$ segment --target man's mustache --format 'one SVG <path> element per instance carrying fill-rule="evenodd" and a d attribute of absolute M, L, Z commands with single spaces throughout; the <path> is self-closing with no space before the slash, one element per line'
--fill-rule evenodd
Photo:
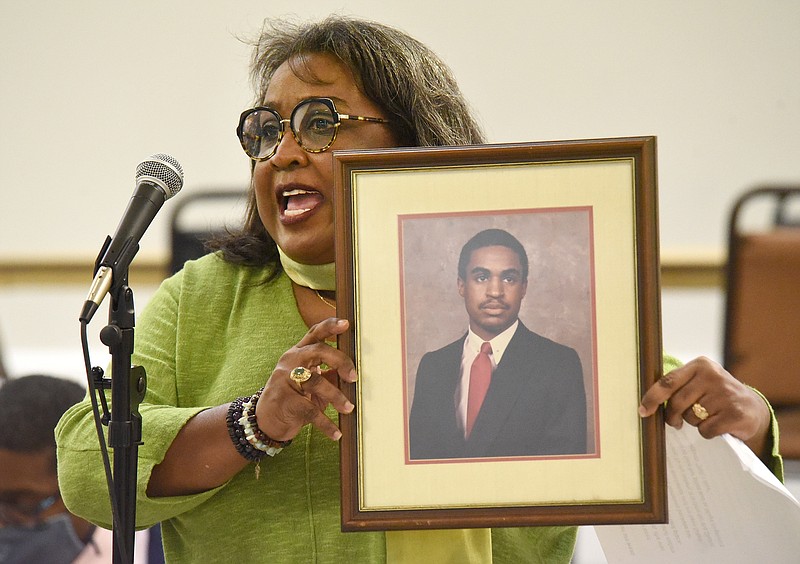
<path fill-rule="evenodd" d="M 479 308 L 482 309 L 510 309 L 507 303 L 501 300 L 491 299 L 480 303 Z"/>

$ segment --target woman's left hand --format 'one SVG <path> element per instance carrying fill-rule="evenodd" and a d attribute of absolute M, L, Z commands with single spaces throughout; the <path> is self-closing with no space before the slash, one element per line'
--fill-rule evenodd
<path fill-rule="evenodd" d="M 763 398 L 738 380 L 717 363 L 705 357 L 699 357 L 666 374 L 647 390 L 642 399 L 638 413 L 643 417 L 651 416 L 665 401 L 665 423 L 679 429 L 684 421 L 697 427 L 702 437 L 709 438 L 728 433 L 744 441 L 760 458 L 765 459 L 771 454 L 768 450 L 768 438 L 771 421 L 769 409 Z"/>

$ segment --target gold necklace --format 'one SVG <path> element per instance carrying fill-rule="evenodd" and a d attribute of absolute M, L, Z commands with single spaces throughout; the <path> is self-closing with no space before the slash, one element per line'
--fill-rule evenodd
<path fill-rule="evenodd" d="M 316 294 L 323 303 L 336 310 L 336 306 L 335 302 L 331 302 L 326 299 L 326 298 L 322 296 L 318 290 L 314 290 Z"/>

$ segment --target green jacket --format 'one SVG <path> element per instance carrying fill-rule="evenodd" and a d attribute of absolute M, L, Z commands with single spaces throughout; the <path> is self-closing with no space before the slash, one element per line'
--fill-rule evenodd
<path fill-rule="evenodd" d="M 273 458 L 264 458 L 258 480 L 251 464 L 222 486 L 200 494 L 165 498 L 148 498 L 145 493 L 153 467 L 160 462 L 181 427 L 198 412 L 254 392 L 264 384 L 282 354 L 298 342 L 307 331 L 295 304 L 290 281 L 284 274 L 264 285 L 264 269 L 232 265 L 211 254 L 199 260 L 187 263 L 183 270 L 163 283 L 137 321 L 134 363 L 146 367 L 148 381 L 146 398 L 140 407 L 143 423 L 143 443 L 139 449 L 137 494 L 137 527 L 142 528 L 161 522 L 165 553 L 168 563 L 224 562 L 375 563 L 386 561 L 386 534 L 378 532 L 348 533 L 340 532 L 339 446 L 310 426 L 304 427 L 291 446 Z M 70 408 L 57 427 L 59 481 L 63 499 L 72 512 L 106 528 L 111 528 L 110 506 L 89 400 Z M 490 532 L 493 562 L 570 562 L 576 535 L 576 527 L 497 528 Z M 435 538 L 435 533 L 418 532 L 419 540 Z M 397 536 L 405 543 L 414 536 Z"/>

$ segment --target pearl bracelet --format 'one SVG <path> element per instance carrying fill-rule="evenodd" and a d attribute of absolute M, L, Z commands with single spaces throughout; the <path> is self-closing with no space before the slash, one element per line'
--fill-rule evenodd
<path fill-rule="evenodd" d="M 246 396 L 238 398 L 232 402 L 229 408 L 226 420 L 230 437 L 238 453 L 250 462 L 259 462 L 265 455 L 274 456 L 291 444 L 292 440 L 278 441 L 267 436 L 257 425 L 256 410 L 257 403 L 263 390 L 263 388 L 251 396 Z"/>

